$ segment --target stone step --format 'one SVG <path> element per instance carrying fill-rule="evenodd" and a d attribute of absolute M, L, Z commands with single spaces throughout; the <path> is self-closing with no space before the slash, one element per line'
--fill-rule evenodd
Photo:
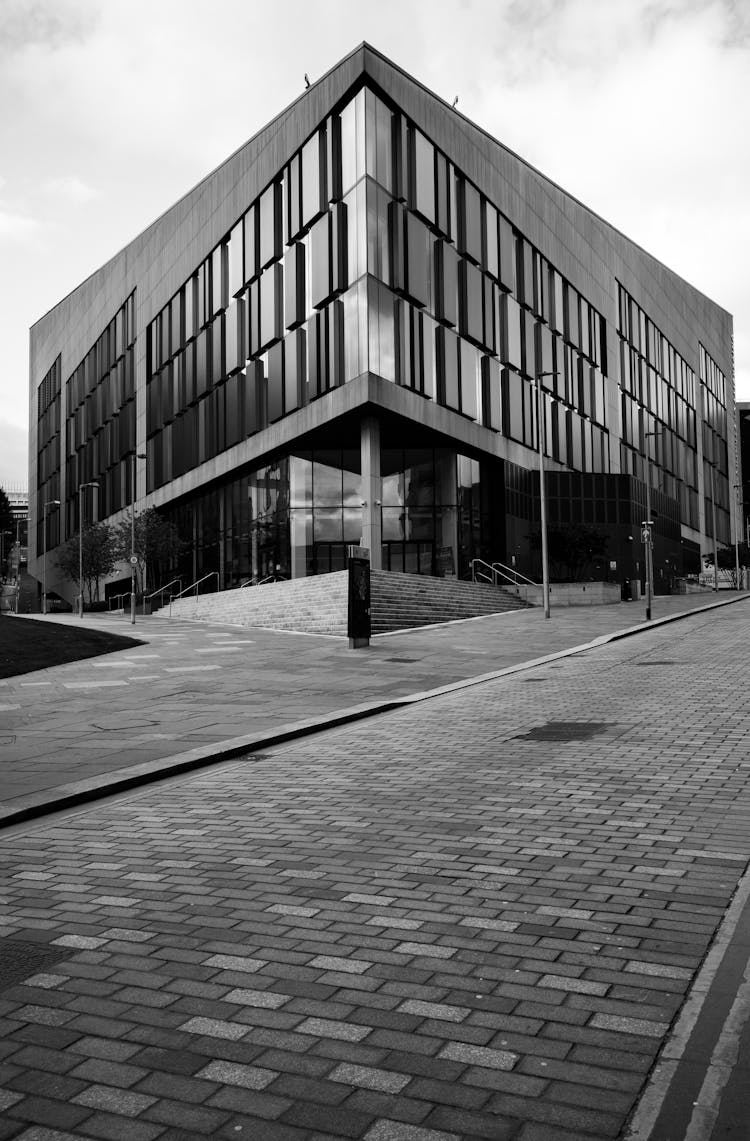
<path fill-rule="evenodd" d="M 184 598 L 172 603 L 171 615 L 201 620 L 225 621 L 233 624 L 346 635 L 348 595 L 348 577 L 345 571 L 310 578 L 265 584 L 260 587 L 233 590 L 191 598 Z M 525 606 L 513 593 L 492 586 L 451 579 L 437 579 L 396 572 L 373 571 L 371 577 L 371 615 L 373 632 L 382 632 L 500 612 Z"/>

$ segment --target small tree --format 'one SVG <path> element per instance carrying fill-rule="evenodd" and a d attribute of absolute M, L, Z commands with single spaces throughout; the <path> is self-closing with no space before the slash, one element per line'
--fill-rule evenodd
<path fill-rule="evenodd" d="M 136 567 L 136 593 L 143 593 L 147 565 L 149 568 L 152 581 L 161 581 L 166 575 L 172 562 L 178 557 L 184 546 L 184 542 L 180 538 L 177 527 L 152 507 L 135 517 L 133 528 L 134 534 L 134 552 L 138 560 Z M 125 519 L 118 526 L 116 532 L 117 558 L 129 560 L 131 553 L 131 542 L 133 538 L 130 519 Z"/>
<path fill-rule="evenodd" d="M 586 571 L 594 562 L 605 557 L 608 544 L 608 536 L 597 528 L 583 523 L 574 522 L 566 525 L 559 524 L 547 527 L 547 537 L 550 577 L 558 580 L 579 581 L 583 578 Z M 530 543 L 532 550 L 541 551 L 541 530 L 530 535 Z"/>
<path fill-rule="evenodd" d="M 722 546 L 717 548 L 717 555 L 718 569 L 729 572 L 730 583 L 733 589 L 737 589 L 739 585 L 737 581 L 737 560 L 741 569 L 750 567 L 750 549 L 746 543 L 739 543 L 737 549 L 738 561 L 737 559 L 734 546 Z M 709 566 L 714 566 L 713 549 L 702 555 L 704 563 Z"/>
<path fill-rule="evenodd" d="M 99 601 L 99 580 L 114 572 L 118 559 L 115 534 L 108 524 L 101 522 L 85 525 L 82 533 L 73 536 L 62 545 L 57 554 L 57 563 L 64 577 L 77 583 L 79 576 L 79 560 L 82 554 L 82 567 L 84 591 L 88 590 L 89 602 Z"/>

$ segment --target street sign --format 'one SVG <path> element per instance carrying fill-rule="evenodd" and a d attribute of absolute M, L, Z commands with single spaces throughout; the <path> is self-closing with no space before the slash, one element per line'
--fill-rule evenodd
<path fill-rule="evenodd" d="M 650 529 L 647 527 L 643 527 L 641 533 L 641 539 L 644 544 L 648 543 L 650 539 Z"/>
<path fill-rule="evenodd" d="M 137 566 L 139 559 L 138 561 L 138 556 L 132 555 L 129 560 L 131 565 L 134 567 Z"/>

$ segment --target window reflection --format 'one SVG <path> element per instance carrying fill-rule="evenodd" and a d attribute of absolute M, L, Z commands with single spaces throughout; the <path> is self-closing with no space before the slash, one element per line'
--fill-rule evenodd
<path fill-rule="evenodd" d="M 435 223 L 435 148 L 416 127 L 411 133 L 412 156 L 411 161 L 411 189 L 410 196 L 414 209 L 431 223 Z"/>
<path fill-rule="evenodd" d="M 317 132 L 304 146 L 302 150 L 302 225 L 307 226 L 321 214 L 324 208 L 325 198 L 325 150 L 321 146 L 321 135 Z"/>

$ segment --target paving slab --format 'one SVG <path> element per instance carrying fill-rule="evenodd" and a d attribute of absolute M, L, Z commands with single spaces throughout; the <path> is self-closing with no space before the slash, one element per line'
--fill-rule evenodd
<path fill-rule="evenodd" d="M 368 716 L 450 685 L 469 683 L 500 671 L 528 667 L 555 654 L 568 654 L 599 640 L 637 633 L 709 607 L 745 604 L 750 595 L 705 593 L 656 599 L 650 624 L 640 603 L 554 609 L 548 621 L 540 609 L 518 611 L 374 637 L 368 649 L 350 650 L 346 639 L 186 621 L 158 615 L 137 618 L 135 625 L 124 615 L 49 616 L 35 621 L 86 625 L 143 638 L 141 646 L 0 681 L 0 757 L 3 767 L 0 825 L 118 789 L 336 724 Z"/>
<path fill-rule="evenodd" d="M 695 1045 L 703 1011 L 714 1014 L 712 986 L 728 991 L 719 966 L 741 978 L 731 924 L 747 912 L 750 849 L 747 674 L 750 658 L 746 607 L 728 605 L 474 684 L 94 803 L 5 828 L 0 836 L 0 962 L 14 967 L 0 982 L 0 1096 L 6 1137 L 233 1137 L 423 1141 L 487 1137 L 521 1141 L 605 1141 L 649 1120 L 638 1105 L 665 1104 L 660 1075 L 683 1056 L 682 1101 L 691 1138 L 716 1106 L 695 1106 L 728 1027 L 713 1026 L 714 1042 Z M 732 1042 L 746 1040 L 736 1002 L 727 1001 Z"/>

